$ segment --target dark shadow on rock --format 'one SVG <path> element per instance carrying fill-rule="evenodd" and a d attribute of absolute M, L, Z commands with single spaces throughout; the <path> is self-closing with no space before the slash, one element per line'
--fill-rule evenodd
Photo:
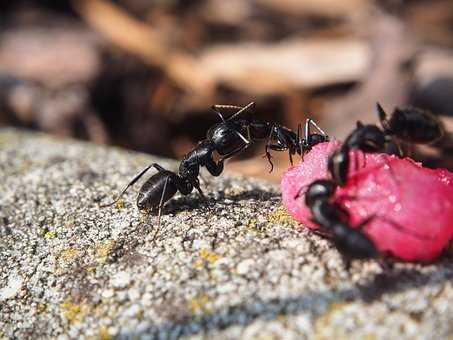
<path fill-rule="evenodd" d="M 151 335 L 154 339 L 171 335 L 174 339 L 180 336 L 199 335 L 214 330 L 220 330 L 237 325 L 246 326 L 258 319 L 271 321 L 282 315 L 297 315 L 303 312 L 309 312 L 315 318 L 323 314 L 329 307 L 331 303 L 349 302 L 361 299 L 368 303 L 373 302 L 384 294 L 402 292 L 408 289 L 439 284 L 453 279 L 453 267 L 442 266 L 443 271 L 431 273 L 421 273 L 416 269 L 408 269 L 396 270 L 392 273 L 378 274 L 363 284 L 337 291 L 327 291 L 311 292 L 303 295 L 290 298 L 263 300 L 257 299 L 210 314 L 199 316 L 189 316 L 151 328 L 140 334 L 131 333 L 125 336 L 133 338 L 145 334 Z"/>
<path fill-rule="evenodd" d="M 262 190 L 255 189 L 253 190 L 246 191 L 233 195 L 229 195 L 222 191 L 217 192 L 216 195 L 209 193 L 206 194 L 206 200 L 204 200 L 196 193 L 187 196 L 183 196 L 171 199 L 164 207 L 163 214 L 170 214 L 182 211 L 195 211 L 206 212 L 224 208 L 222 207 L 238 204 L 242 201 L 252 200 L 259 201 L 267 201 L 275 199 L 280 199 L 280 194 L 276 192 L 269 192 Z M 155 214 L 154 212 L 149 214 Z"/>
<path fill-rule="evenodd" d="M 360 293 L 360 298 L 367 303 L 371 303 L 381 298 L 383 294 L 388 294 L 401 292 L 411 288 L 416 288 L 426 286 L 432 284 L 437 284 L 449 280 L 453 277 L 453 267 L 442 266 L 443 272 L 439 271 L 432 273 L 422 273 L 417 269 L 405 268 L 389 271 L 391 272 L 382 273 L 375 275 L 369 282 L 356 286 Z"/>
<path fill-rule="evenodd" d="M 225 196 L 225 198 L 229 199 L 236 202 L 253 199 L 253 200 L 262 201 L 267 201 L 273 199 L 280 199 L 281 194 L 277 192 L 258 190 L 260 189 L 255 189 L 253 190 L 245 191 L 238 194 Z"/>

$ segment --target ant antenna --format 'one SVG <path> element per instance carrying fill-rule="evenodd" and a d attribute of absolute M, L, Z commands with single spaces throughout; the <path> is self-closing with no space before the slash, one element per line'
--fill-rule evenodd
<path fill-rule="evenodd" d="M 300 137 L 301 127 L 301 123 L 299 123 L 297 129 L 297 139 L 299 143 L 300 145 L 301 143 Z"/>
<path fill-rule="evenodd" d="M 219 116 L 223 123 L 224 121 L 225 123 L 225 120 L 223 116 L 220 111 L 217 110 L 222 107 L 224 106 L 218 105 L 213 105 L 212 107 L 211 105 L 211 110 Z"/>
<path fill-rule="evenodd" d="M 255 104 L 256 103 L 252 102 L 243 107 L 232 105 L 220 105 L 218 104 L 211 106 L 211 110 L 219 116 L 223 123 L 224 122 L 236 118 L 236 117 L 244 112 L 248 111 L 249 112 L 254 112 L 255 110 Z M 224 109 L 237 110 L 233 115 L 229 117 L 225 120 L 225 119 L 220 111 L 220 110 Z"/>
<path fill-rule="evenodd" d="M 236 118 L 238 116 L 245 112 L 254 113 L 255 111 L 256 106 L 255 102 L 250 102 L 250 103 L 243 107 L 230 106 L 230 107 L 235 108 L 239 108 L 239 111 L 238 111 L 228 118 L 227 120 L 231 120 Z"/>
<path fill-rule="evenodd" d="M 159 205 L 158 212 L 157 228 L 152 239 L 152 242 L 154 242 L 157 237 L 157 236 L 159 233 L 161 225 L 161 218 L 162 210 L 164 203 L 164 199 L 168 182 L 168 176 L 165 181 L 161 197 Z"/>
<path fill-rule="evenodd" d="M 265 154 L 262 158 L 266 157 L 271 167 L 269 171 L 270 174 L 273 170 L 274 166 L 271 160 L 272 156 L 269 151 L 270 146 L 271 144 L 271 140 L 274 133 L 274 125 L 273 125 L 270 130 L 269 136 L 268 137 L 267 142 L 265 146 Z"/>

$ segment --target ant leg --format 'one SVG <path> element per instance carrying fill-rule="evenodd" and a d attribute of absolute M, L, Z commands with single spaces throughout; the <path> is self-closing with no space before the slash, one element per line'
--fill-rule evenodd
<path fill-rule="evenodd" d="M 344 263 L 344 267 L 347 272 L 350 273 L 352 261 L 349 257 L 342 255 L 341 254 L 343 265 Z"/>
<path fill-rule="evenodd" d="M 250 126 L 250 124 L 248 124 L 246 128 L 247 129 L 247 133 L 248 141 L 251 141 L 252 139 L 251 131 Z"/>
<path fill-rule="evenodd" d="M 310 185 L 305 185 L 303 186 L 299 189 L 297 193 L 294 197 L 295 200 L 299 198 L 301 196 L 305 194 L 309 186 Z"/>
<path fill-rule="evenodd" d="M 150 165 L 160 172 L 167 171 L 167 170 L 158 164 L 157 163 L 153 163 Z"/>
<path fill-rule="evenodd" d="M 274 166 L 271 160 L 272 157 L 269 151 L 268 152 L 268 147 L 266 144 L 265 151 L 265 155 L 262 157 L 266 157 L 270 165 L 270 169 L 269 172 L 270 174 L 273 170 Z"/>
<path fill-rule="evenodd" d="M 305 195 L 308 188 L 312 183 L 304 185 L 298 190 L 298 191 L 296 195 L 295 194 L 294 199 L 298 199 L 300 196 Z M 347 196 L 343 195 L 339 197 L 341 198 L 346 197 L 346 199 L 347 199 L 353 196 Z"/>
<path fill-rule="evenodd" d="M 404 153 L 402 147 L 400 143 L 395 143 L 395 144 L 397 148 L 398 153 L 401 159 L 402 158 L 404 157 Z"/>
<path fill-rule="evenodd" d="M 266 157 L 271 167 L 269 173 L 272 172 L 273 168 L 273 164 L 271 160 L 272 157 L 269 151 L 270 145 L 270 139 L 273 133 L 272 129 L 270 134 L 269 134 L 267 142 L 265 146 L 265 155 L 262 157 Z"/>
<path fill-rule="evenodd" d="M 160 172 L 165 171 L 167 171 L 157 163 L 152 163 L 144 169 L 131 180 L 127 185 L 121 192 L 117 198 L 112 202 L 107 204 L 102 205 L 98 205 L 102 208 L 110 206 L 116 203 L 117 203 L 124 193 L 142 177 L 152 166 Z"/>
<path fill-rule="evenodd" d="M 220 118 L 222 122 L 225 122 L 225 120 L 223 116 L 220 112 L 216 110 L 212 107 L 212 111 L 217 114 Z"/>
<path fill-rule="evenodd" d="M 263 157 L 266 157 L 271 167 L 269 171 L 270 174 L 273 170 L 274 166 L 271 160 L 272 157 L 269 151 L 269 148 L 270 150 L 272 144 L 271 143 L 272 137 L 274 133 L 274 126 L 272 126 L 269 133 L 265 147 L 265 156 Z"/>
<path fill-rule="evenodd" d="M 297 129 L 297 139 L 300 146 L 302 143 L 301 139 L 300 138 L 301 132 L 302 126 L 301 128 L 301 123 L 299 123 Z"/>
<path fill-rule="evenodd" d="M 167 177 L 165 181 L 158 209 L 158 216 L 157 229 L 152 239 L 152 242 L 154 242 L 160 230 L 161 224 L 161 216 L 164 203 L 164 199 L 166 191 L 167 185 L 169 178 Z"/>
<path fill-rule="evenodd" d="M 316 229 L 312 229 L 311 232 L 321 237 L 331 240 L 332 238 L 332 234 L 327 231 L 328 230 Z"/>
<path fill-rule="evenodd" d="M 203 201 L 207 201 L 206 197 L 203 193 L 200 187 L 198 180 L 194 182 L 193 185 L 196 188 L 200 195 Z"/>
<path fill-rule="evenodd" d="M 271 166 L 269 173 L 271 173 L 273 169 L 273 164 L 271 160 L 272 157 L 269 151 L 269 149 L 275 151 L 284 151 L 288 149 L 287 147 L 276 144 L 266 144 L 265 149 L 265 155 L 262 157 L 266 157 Z M 291 155 L 290 153 L 290 160 L 292 160 Z"/>
<path fill-rule="evenodd" d="M 360 231 L 363 231 L 363 228 L 368 224 L 374 219 L 376 218 L 376 215 L 372 215 L 370 216 L 362 221 L 363 222 L 359 222 L 361 223 L 354 228 Z"/>
<path fill-rule="evenodd" d="M 388 258 L 383 257 L 385 258 L 381 258 L 378 260 L 378 264 L 379 264 L 381 268 L 383 273 L 386 275 L 390 275 L 392 272 L 394 268 L 394 263 L 389 261 Z"/>
<path fill-rule="evenodd" d="M 302 127 L 301 129 L 301 123 L 298 124 L 297 133 L 297 138 L 299 142 L 300 140 L 300 136 Z"/>
<path fill-rule="evenodd" d="M 244 141 L 245 144 L 250 144 L 250 139 L 251 138 L 247 139 L 240 133 L 241 132 L 235 131 L 236 133 L 239 137 L 240 138 Z M 250 131 L 248 129 L 248 135 L 250 135 Z"/>
<path fill-rule="evenodd" d="M 310 126 L 313 126 L 321 135 L 326 137 L 328 136 L 326 132 L 317 125 L 313 119 L 307 118 L 304 125 L 304 140 L 308 142 L 308 138 L 310 137 Z"/>
<path fill-rule="evenodd" d="M 205 166 L 209 173 L 213 176 L 219 176 L 222 172 L 224 168 L 223 159 L 216 163 L 211 159 L 210 159 L 206 162 Z"/>
<path fill-rule="evenodd" d="M 311 119 L 306 119 L 306 121 L 304 127 L 304 139 L 307 140 L 307 139 L 310 134 L 310 123 Z"/>
<path fill-rule="evenodd" d="M 305 137 L 304 135 L 304 139 L 301 139 L 301 132 L 302 128 L 301 123 L 299 123 L 297 129 L 297 137 L 298 145 L 300 153 L 301 159 L 303 161 L 304 157 L 306 142 Z"/>

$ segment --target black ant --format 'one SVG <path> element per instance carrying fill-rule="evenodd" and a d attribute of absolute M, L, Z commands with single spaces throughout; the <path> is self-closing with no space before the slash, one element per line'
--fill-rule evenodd
<path fill-rule="evenodd" d="M 423 236 L 408 230 L 391 220 L 383 216 L 373 215 L 365 219 L 358 225 L 354 227 L 349 224 L 350 217 L 348 212 L 339 204 L 333 200 L 337 185 L 333 180 L 321 179 L 311 183 L 305 191 L 305 204 L 310 210 L 312 215 L 312 219 L 320 228 L 319 234 L 330 238 L 335 246 L 343 257 L 346 269 L 349 270 L 351 260 L 361 260 L 378 258 L 380 254 L 373 240 L 362 231 L 373 219 L 379 218 L 384 220 L 398 230 L 420 239 L 432 239 L 429 237 Z M 294 198 L 296 199 L 302 195 L 304 187 L 302 187 Z"/>
<path fill-rule="evenodd" d="M 342 186 L 346 184 L 349 165 L 349 151 L 353 149 L 358 149 L 364 152 L 374 152 L 385 151 L 387 146 L 393 141 L 393 137 L 405 142 L 421 144 L 426 144 L 435 142 L 443 136 L 444 130 L 440 121 L 436 116 L 429 112 L 417 108 L 395 109 L 388 120 L 387 115 L 379 103 L 377 103 L 377 109 L 382 129 L 375 125 L 368 124 L 366 126 L 359 121 L 356 127 L 344 142 L 341 148 L 333 153 L 329 158 L 328 163 L 328 167 L 333 179 L 338 185 Z M 400 156 L 402 156 L 401 148 L 400 150 Z"/>
<path fill-rule="evenodd" d="M 134 184 L 153 166 L 158 172 L 149 178 L 141 187 L 137 199 L 137 207 L 141 210 L 149 210 L 158 207 L 158 229 L 160 228 L 162 211 L 164 204 L 174 196 L 178 190 L 183 195 L 189 195 L 195 187 L 203 199 L 206 199 L 200 187 L 199 179 L 198 178 L 201 166 L 205 166 L 209 173 L 214 176 L 218 176 L 222 173 L 224 166 L 224 160 L 241 151 L 243 148 L 235 148 L 231 149 L 223 148 L 211 140 L 205 139 L 198 144 L 194 149 L 185 155 L 180 164 L 178 174 L 165 169 L 157 163 L 152 163 L 144 169 L 132 179 L 113 202 L 100 206 L 105 207 L 115 204 L 130 187 Z M 233 134 L 241 141 L 244 137 L 239 132 L 231 131 L 230 139 Z M 214 161 L 213 154 L 215 151 L 223 155 L 218 162 Z"/>
<path fill-rule="evenodd" d="M 356 259 L 370 259 L 378 257 L 379 253 L 374 243 L 362 230 L 374 217 L 367 218 L 356 227 L 352 227 L 349 223 L 349 214 L 338 203 L 331 201 L 337 186 L 332 180 L 316 180 L 309 185 L 305 192 L 305 205 L 310 208 L 312 215 L 312 220 L 320 226 L 322 236 L 328 236 L 342 255 L 347 269 L 349 269 L 350 261 Z M 303 187 L 298 193 L 295 198 L 296 200 L 302 193 Z"/>
<path fill-rule="evenodd" d="M 272 156 L 269 150 L 278 151 L 288 151 L 290 162 L 293 165 L 293 155 L 298 154 L 302 156 L 307 152 L 315 145 L 330 140 L 327 135 L 312 119 L 307 119 L 304 128 L 304 138 L 300 139 L 300 133 L 301 127 L 299 123 L 297 133 L 286 127 L 279 124 L 255 119 L 251 116 L 255 111 L 255 103 L 253 101 L 244 107 L 228 105 L 213 105 L 212 110 L 221 117 L 222 122 L 215 125 L 208 130 L 207 134 L 207 138 L 217 145 L 230 146 L 224 150 L 228 151 L 247 148 L 251 141 L 266 140 L 265 151 L 265 155 L 271 167 L 269 173 L 273 170 Z M 227 109 L 239 110 L 225 120 L 221 111 Z M 236 138 L 224 138 L 233 136 L 231 131 L 235 131 L 243 138 L 239 140 Z M 312 126 L 320 133 L 311 133 L 310 128 Z M 245 136 L 249 139 L 244 142 Z"/>

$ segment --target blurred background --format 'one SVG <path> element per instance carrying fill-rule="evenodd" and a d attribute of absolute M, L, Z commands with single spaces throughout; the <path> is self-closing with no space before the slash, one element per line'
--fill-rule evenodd
<path fill-rule="evenodd" d="M 453 0 L 142 0 L 121 0 L 0 1 L 0 125 L 21 127 L 145 152 L 179 159 L 204 137 L 208 128 L 219 120 L 209 109 L 212 104 L 244 105 L 252 101 L 257 102 L 257 118 L 278 122 L 294 130 L 308 117 L 315 119 L 332 137 L 343 138 L 353 128 L 357 119 L 377 123 L 375 104 L 377 100 L 390 112 L 397 105 L 415 105 L 430 109 L 441 117 L 452 132 L 450 118 L 453 114 Z M 263 145 L 257 145 L 226 166 L 230 170 L 277 181 L 289 164 L 287 153 L 274 153 L 276 169 L 269 175 Z M 432 166 L 452 166 L 452 146 L 446 139 L 433 148 L 421 148 L 415 156 Z"/>

